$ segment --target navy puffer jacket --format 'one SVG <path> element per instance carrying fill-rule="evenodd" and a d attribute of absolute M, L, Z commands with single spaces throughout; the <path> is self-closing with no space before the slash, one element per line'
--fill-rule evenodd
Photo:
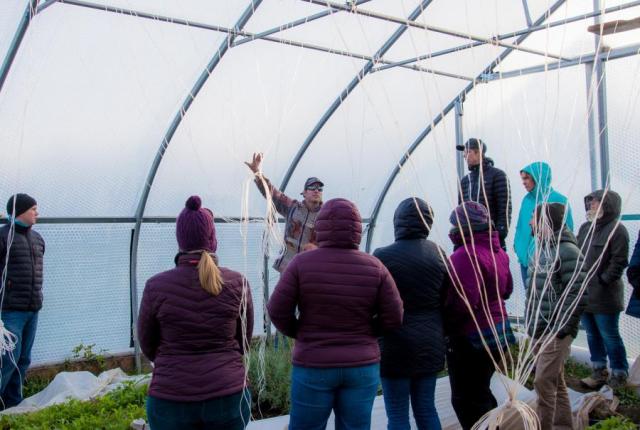
<path fill-rule="evenodd" d="M 41 235 L 30 227 L 16 225 L 14 238 L 9 251 L 9 258 L 5 292 L 2 310 L 37 312 L 42 308 L 43 300 L 42 286 L 43 282 L 43 264 L 45 248 L 45 243 Z M 4 270 L 10 225 L 6 225 L 0 229 L 0 273 Z"/>
<path fill-rule="evenodd" d="M 475 201 L 485 206 L 489 211 L 493 223 L 499 234 L 501 246 L 504 247 L 505 239 L 508 233 L 512 212 L 512 208 L 510 186 L 507 176 L 503 170 L 494 167 L 493 159 L 485 158 L 481 170 L 480 165 L 472 166 L 468 174 L 461 179 L 461 193 L 458 197 L 458 204 L 468 201 Z"/>
<path fill-rule="evenodd" d="M 445 349 L 442 312 L 443 296 L 449 279 L 446 268 L 441 256 L 445 255 L 436 244 L 427 239 L 432 222 L 431 211 L 427 203 L 420 199 L 409 198 L 400 203 L 394 215 L 395 242 L 388 246 L 377 249 L 374 253 L 389 270 L 397 286 L 404 304 L 403 324 L 401 328 L 384 335 L 381 342 L 382 348 L 381 373 L 382 377 L 408 378 L 425 376 L 438 372 L 444 368 Z"/>

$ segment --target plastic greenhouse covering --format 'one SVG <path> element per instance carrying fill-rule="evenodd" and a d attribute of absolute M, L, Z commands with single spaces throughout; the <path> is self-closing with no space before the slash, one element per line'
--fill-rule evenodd
<path fill-rule="evenodd" d="M 640 145 L 640 28 L 603 35 L 588 31 L 590 25 L 640 17 L 640 1 L 610 0 L 348 0 L 229 0 L 2 0 L 0 6 L 0 197 L 3 204 L 13 192 L 25 192 L 37 198 L 41 217 L 36 228 L 46 240 L 44 299 L 33 356 L 35 364 L 62 360 L 81 342 L 112 352 L 130 351 L 133 346 L 131 324 L 147 278 L 172 266 L 176 248 L 174 220 L 189 195 L 198 194 L 216 214 L 220 263 L 246 274 L 252 288 L 257 322 L 263 320 L 263 297 L 276 285 L 279 275 L 265 264 L 263 245 L 265 203 L 244 163 L 255 152 L 265 153 L 264 174 L 291 197 L 297 197 L 307 176 L 319 176 L 325 183 L 324 198 L 345 197 L 356 203 L 367 226 L 361 249 L 369 251 L 393 241 L 393 211 L 403 198 L 419 195 L 432 205 L 436 218 L 431 238 L 450 252 L 448 215 L 457 202 L 458 154 L 454 145 L 471 137 L 483 138 L 496 165 L 508 173 L 512 189 L 514 227 L 524 190 L 518 171 L 535 159 L 549 162 L 554 172 L 554 187 L 569 197 L 577 226 L 585 220 L 583 196 L 607 184 L 623 197 L 623 221 L 634 244 L 640 227 Z M 508 309 L 513 316 L 523 315 L 524 292 L 513 250 L 513 227 L 507 240 L 516 287 Z M 640 354 L 640 324 L 623 315 L 620 325 L 630 358 Z"/>

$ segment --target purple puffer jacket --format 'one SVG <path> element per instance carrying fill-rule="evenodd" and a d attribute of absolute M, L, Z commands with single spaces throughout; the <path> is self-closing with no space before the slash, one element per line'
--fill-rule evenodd
<path fill-rule="evenodd" d="M 453 336 L 462 336 L 477 335 L 478 331 L 466 305 L 458 292 L 462 287 L 471 306 L 481 331 L 485 331 L 491 327 L 489 316 L 493 319 L 494 324 L 508 319 L 504 301 L 511 295 L 513 288 L 513 282 L 511 273 L 509 269 L 509 257 L 500 246 L 498 231 L 493 230 L 491 237 L 488 231 L 473 232 L 473 245 L 469 236 L 465 238 L 466 248 L 463 244 L 462 234 L 453 231 L 450 235 L 456 249 L 450 258 L 456 287 L 452 285 L 447 295 L 445 315 L 447 334 Z"/>
<path fill-rule="evenodd" d="M 220 266 L 224 285 L 219 296 L 210 295 L 200 286 L 197 266 L 200 255 L 181 255 L 178 259 L 176 268 L 158 274 L 147 281 L 142 300 L 138 320 L 138 336 L 141 348 L 146 357 L 155 363 L 149 392 L 151 396 L 174 401 L 199 401 L 241 392 L 245 384 L 245 368 L 243 363 L 244 339 L 250 341 L 253 330 L 253 309 L 249 285 L 241 274 Z M 244 336 L 241 316 L 245 309 L 242 305 L 243 289 L 246 294 L 246 323 Z"/>
<path fill-rule="evenodd" d="M 273 293 L 267 306 L 270 317 L 277 328 L 286 335 L 296 339 L 293 355 L 293 363 L 298 366 L 322 368 L 337 367 L 353 367 L 380 362 L 380 352 L 376 337 L 379 329 L 388 330 L 400 327 L 402 323 L 402 302 L 392 277 L 383 264 L 376 258 L 358 250 L 362 231 L 360 215 L 354 204 L 344 199 L 333 199 L 324 204 L 316 220 L 316 232 L 319 248 L 299 254 L 288 265 Z M 296 306 L 300 314 L 296 318 Z"/>

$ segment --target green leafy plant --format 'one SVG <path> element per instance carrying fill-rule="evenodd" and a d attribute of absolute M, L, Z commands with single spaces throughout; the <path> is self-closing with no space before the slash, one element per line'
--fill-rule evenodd
<path fill-rule="evenodd" d="M 253 348 L 249 357 L 249 379 L 251 384 L 255 416 L 260 417 L 288 414 L 290 406 L 290 382 L 292 365 L 291 360 L 291 342 L 280 342 L 277 349 L 270 343 L 265 346 L 264 361 L 264 384 L 260 392 L 261 372 L 261 366 L 258 345 Z"/>
<path fill-rule="evenodd" d="M 636 430 L 638 427 L 632 422 L 628 419 L 624 417 L 620 416 L 612 416 L 608 418 L 593 425 L 587 428 L 590 430 Z"/>
<path fill-rule="evenodd" d="M 583 363 L 577 362 L 574 358 L 569 357 L 565 364 L 565 375 L 573 377 L 577 379 L 582 379 L 590 376 L 591 372 L 591 368 Z"/>
<path fill-rule="evenodd" d="M 106 359 L 105 355 L 106 350 L 102 349 L 98 352 L 94 350 L 96 343 L 85 345 L 81 343 L 72 349 L 73 356 L 72 358 L 76 360 L 83 360 L 93 364 L 97 367 L 98 371 L 102 371 L 106 370 Z"/>
<path fill-rule="evenodd" d="M 89 401 L 72 400 L 66 403 L 49 407 L 34 413 L 15 415 L 4 415 L 0 420 L 0 430 L 16 429 L 26 430 L 47 429 L 72 430 L 97 429 L 113 430 L 118 429 L 127 429 L 132 421 L 137 418 L 145 418 L 145 400 L 147 392 L 147 385 L 138 386 L 132 383 L 125 383 L 123 386 L 102 397 Z"/>
<path fill-rule="evenodd" d="M 636 406 L 640 405 L 640 397 L 637 393 L 634 387 L 622 387 L 614 390 L 614 394 L 619 398 L 621 405 L 626 406 Z"/>
<path fill-rule="evenodd" d="M 41 391 L 48 386 L 52 379 L 52 378 L 40 376 L 30 377 L 28 376 L 25 381 L 23 388 L 23 397 L 27 398 Z"/>
<path fill-rule="evenodd" d="M 80 343 L 71 350 L 72 355 L 64 360 L 62 369 L 66 371 L 71 371 L 88 370 L 96 374 L 108 369 L 107 368 L 107 359 L 105 354 L 108 350 L 102 349 L 96 351 L 95 347 L 96 347 L 95 343 L 85 345 L 84 343 Z"/>

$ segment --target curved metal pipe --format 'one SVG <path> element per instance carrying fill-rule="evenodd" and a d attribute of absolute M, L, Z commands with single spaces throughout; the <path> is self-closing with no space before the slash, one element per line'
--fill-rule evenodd
<path fill-rule="evenodd" d="M 26 7 L 12 41 L 0 69 L 0 92 L 1 92 L 14 60 L 21 45 L 23 39 L 30 24 L 33 17 L 35 16 L 38 4 L 38 0 L 30 0 Z"/>
<path fill-rule="evenodd" d="M 475 88 L 475 82 L 468 85 L 457 95 L 453 99 L 432 121 L 419 135 L 407 149 L 402 157 L 395 167 L 382 190 L 370 217 L 370 221 L 365 248 L 366 252 L 370 252 L 371 244 L 377 218 L 383 202 L 391 186 L 402 168 L 423 140 L 429 135 L 432 130 L 455 106 L 457 100 L 465 98 L 467 94 Z M 476 81 L 486 74 L 490 72 L 514 50 L 509 48 L 504 51 L 488 66 L 477 76 Z M 534 22 L 534 26 L 540 25 L 563 4 L 566 0 L 558 0 L 542 15 Z M 517 45 L 521 44 L 529 35 L 528 33 L 519 37 L 515 43 Z"/>
<path fill-rule="evenodd" d="M 136 330 L 138 311 L 137 278 L 137 263 L 140 229 L 149 194 L 159 167 L 166 151 L 177 129 L 193 102 L 213 71 L 220 62 L 222 58 L 228 51 L 237 35 L 229 33 L 225 39 L 187 96 L 168 129 L 158 150 L 146 179 L 142 194 L 139 201 L 135 216 L 136 220 L 132 237 L 130 267 L 130 289 L 131 311 L 133 326 L 134 347 L 136 360 L 136 368 L 140 371 L 140 353 Z M 263 0 L 252 0 L 233 28 L 241 31 Z"/>
<path fill-rule="evenodd" d="M 374 60 L 368 60 L 366 64 L 334 101 L 315 126 L 303 143 L 290 165 L 284 177 L 280 186 L 280 190 L 285 190 L 292 175 L 308 148 L 324 126 L 344 101 L 366 75 L 370 73 L 375 63 L 375 59 L 381 58 L 395 43 L 402 35 L 408 27 L 402 24 L 394 33 L 373 56 Z M 434 0 L 422 0 L 420 3 L 410 15 L 408 19 L 411 21 L 415 20 L 428 6 Z"/>

